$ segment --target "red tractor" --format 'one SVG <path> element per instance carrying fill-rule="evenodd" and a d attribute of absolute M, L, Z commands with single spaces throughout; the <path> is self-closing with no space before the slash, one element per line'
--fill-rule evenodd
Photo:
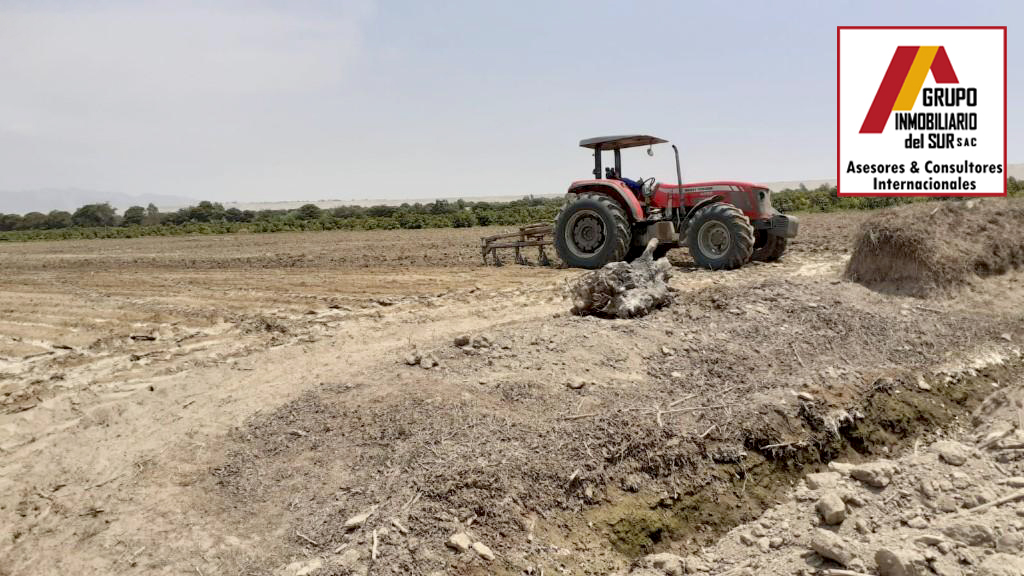
<path fill-rule="evenodd" d="M 614 261 L 629 260 L 639 256 L 652 237 L 659 240 L 655 256 L 660 257 L 673 248 L 687 246 L 696 264 L 715 270 L 738 268 L 751 260 L 772 261 L 781 257 L 789 239 L 798 234 L 798 219 L 779 213 L 772 207 L 770 190 L 750 183 L 723 181 L 683 184 L 677 147 L 672 145 L 675 155 L 677 184 L 658 183 L 654 178 L 631 180 L 622 176 L 621 150 L 645 145 L 648 155 L 653 156 L 653 145 L 668 141 L 648 135 L 625 135 L 584 139 L 579 146 L 594 150 L 594 179 L 574 181 L 569 188 L 566 202 L 557 217 L 554 229 L 554 244 L 561 259 L 569 266 L 593 269 Z M 602 170 L 602 155 L 606 151 L 614 152 L 614 165 Z"/>

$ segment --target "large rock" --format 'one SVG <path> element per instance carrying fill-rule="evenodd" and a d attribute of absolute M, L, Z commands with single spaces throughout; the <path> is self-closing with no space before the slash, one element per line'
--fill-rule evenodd
<path fill-rule="evenodd" d="M 996 544 L 997 551 L 1005 553 L 1019 553 L 1024 551 L 1024 537 L 1018 532 L 1007 532 L 1000 536 Z"/>
<path fill-rule="evenodd" d="M 841 478 L 840 474 L 836 472 L 822 472 L 820 473 L 813 473 L 809 474 L 805 477 L 805 481 L 809 489 L 816 490 L 822 488 L 830 488 L 835 486 Z"/>
<path fill-rule="evenodd" d="M 848 542 L 836 534 L 830 531 L 818 528 L 812 540 L 812 548 L 821 556 L 827 559 L 833 560 L 843 566 L 846 566 L 855 559 L 855 552 Z"/>
<path fill-rule="evenodd" d="M 676 555 L 668 553 L 660 553 L 646 556 L 643 560 L 643 564 L 661 571 L 666 575 L 671 576 L 682 576 L 684 572 L 685 561 L 680 557 Z"/>
<path fill-rule="evenodd" d="M 891 483 L 893 477 L 898 471 L 898 467 L 895 462 L 884 459 L 868 463 L 857 465 L 850 469 L 850 475 L 854 478 L 871 486 L 879 488 L 883 488 L 887 486 Z"/>
<path fill-rule="evenodd" d="M 471 538 L 465 533 L 459 533 L 452 535 L 446 543 L 447 546 L 459 552 L 465 552 L 470 548 L 473 542 Z"/>
<path fill-rule="evenodd" d="M 956 521 L 942 529 L 943 534 L 949 538 L 971 546 L 986 547 L 995 547 L 997 539 L 995 533 L 989 525 L 980 521 Z"/>
<path fill-rule="evenodd" d="M 1024 557 L 1001 553 L 996 553 L 986 558 L 981 564 L 976 572 L 977 576 L 1019 576 L 1024 574 Z"/>
<path fill-rule="evenodd" d="M 931 576 L 932 574 L 927 561 L 922 553 L 912 549 L 884 548 L 876 552 L 875 559 L 878 569 L 879 576 Z"/>
<path fill-rule="evenodd" d="M 492 561 L 495 559 L 495 555 L 491 549 L 487 546 L 481 542 L 475 542 L 472 546 L 473 550 L 482 558 L 488 561 Z"/>
<path fill-rule="evenodd" d="M 961 443 L 953 441 L 938 441 L 932 445 L 932 449 L 938 453 L 939 458 L 949 464 L 956 466 L 962 466 L 966 461 L 970 454 L 969 449 Z"/>
<path fill-rule="evenodd" d="M 699 557 L 691 555 L 684 559 L 684 567 L 685 573 L 706 572 L 711 570 L 709 564 Z"/>
<path fill-rule="evenodd" d="M 841 524 L 846 517 L 846 507 L 842 498 L 833 491 L 822 496 L 818 501 L 816 505 L 816 510 L 827 525 L 836 525 Z"/>

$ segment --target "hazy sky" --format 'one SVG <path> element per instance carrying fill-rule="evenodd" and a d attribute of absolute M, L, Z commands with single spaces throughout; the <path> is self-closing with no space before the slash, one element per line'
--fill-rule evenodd
<path fill-rule="evenodd" d="M 799 2 L 567 1 L 389 0 L 246 2 L 0 2 L 0 191 L 74 187 L 133 194 L 169 194 L 225 201 L 345 198 L 384 198 L 557 193 L 591 170 L 589 153 L 576 146 L 580 137 L 646 131 L 679 143 L 686 180 L 722 178 L 768 181 L 835 177 L 836 25 L 1010 25 L 1024 21 L 1024 1 Z M 1009 162 L 1022 162 L 1022 51 L 1012 26 L 1009 31 Z M 674 179 L 668 148 L 652 160 L 635 151 L 627 159 L 627 175 Z"/>

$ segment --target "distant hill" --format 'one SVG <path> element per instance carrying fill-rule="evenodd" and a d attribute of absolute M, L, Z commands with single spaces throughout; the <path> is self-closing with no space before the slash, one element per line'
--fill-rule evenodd
<path fill-rule="evenodd" d="M 0 191 L 0 213 L 48 212 L 52 210 L 73 210 L 85 204 L 101 202 L 108 202 L 121 211 L 133 205 L 145 206 L 153 202 L 163 213 L 198 203 L 197 199 L 179 196 L 146 194 L 135 196 L 128 194 L 69 188 L 65 189 L 46 189 L 27 191 Z M 265 202 L 221 202 L 225 207 L 253 210 L 282 210 L 295 209 L 305 204 L 311 203 L 325 209 L 343 206 L 399 205 L 403 203 L 431 203 L 438 199 L 455 202 L 459 197 L 444 196 L 394 199 L 337 199 Z M 835 186 L 836 178 L 826 179 L 811 179 L 760 183 L 774 191 L 799 188 L 801 184 L 812 190 L 822 185 Z M 521 199 L 523 196 L 502 196 L 482 197 L 468 196 L 464 199 L 475 201 L 504 202 Z M 1008 175 L 1024 181 L 1024 164 L 1009 164 Z M 549 193 L 535 193 L 536 197 L 547 198 L 561 196 L 563 192 Z"/>
<path fill-rule="evenodd" d="M 223 202 L 226 208 L 233 207 L 244 210 L 291 210 L 296 209 L 305 204 L 314 204 L 324 209 L 329 209 L 341 206 L 371 206 L 376 205 L 397 206 L 403 203 L 431 203 L 439 199 L 454 202 L 460 197 L 444 196 L 442 197 L 429 197 L 390 199 L 373 199 L 369 198 L 344 200 L 340 199 L 296 201 L 261 202 Z M 823 185 L 836 186 L 836 178 L 829 179 L 814 179 L 772 182 L 760 182 L 773 191 L 788 189 L 798 189 L 802 183 L 809 189 L 814 189 Z M 472 197 L 462 197 L 467 200 L 493 202 L 505 202 L 522 199 L 522 196 L 508 196 Z M 1024 180 L 1024 164 L 1009 164 L 1008 169 L 1008 175 L 1020 180 Z M 564 192 L 556 193 L 536 193 L 532 195 L 543 199 L 561 196 Z"/>
<path fill-rule="evenodd" d="M 108 202 L 121 211 L 133 205 L 147 206 L 151 202 L 163 210 L 196 204 L 197 200 L 191 198 L 167 195 L 144 194 L 136 196 L 127 194 L 74 188 L 63 189 L 44 189 L 21 191 L 0 191 L 0 213 L 13 213 L 22 214 L 35 211 L 44 213 L 54 210 L 72 211 L 85 204 Z"/>

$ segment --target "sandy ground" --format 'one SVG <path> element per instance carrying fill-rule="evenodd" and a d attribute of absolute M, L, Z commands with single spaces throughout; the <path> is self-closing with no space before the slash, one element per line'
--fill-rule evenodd
<path fill-rule="evenodd" d="M 654 551 L 692 552 L 768 510 L 798 474 L 836 458 L 858 458 L 906 448 L 907 437 L 958 419 L 985 397 L 978 383 L 932 407 L 934 397 L 921 395 L 906 410 L 872 411 L 879 377 L 914 384 L 918 375 L 1007 350 L 1024 337 L 1024 277 L 1019 272 L 987 279 L 955 297 L 928 301 L 876 293 L 840 278 L 861 213 L 805 216 L 799 237 L 781 262 L 716 273 L 692 268 L 684 251 L 674 252 L 676 304 L 643 319 L 615 321 L 569 316 L 564 284 L 580 271 L 518 266 L 483 267 L 478 260 L 482 229 L 218 236 L 0 245 L 0 573 L 13 574 L 602 574 L 626 568 L 637 558 Z M 445 542 L 457 532 L 486 545 L 494 555 L 453 551 Z M 409 355 L 436 357 L 439 366 L 427 369 L 405 363 Z M 465 333 L 477 344 L 458 348 L 452 339 Z M 839 422 L 828 418 L 856 412 L 865 418 Z M 813 446 L 789 453 L 772 446 Z"/>

